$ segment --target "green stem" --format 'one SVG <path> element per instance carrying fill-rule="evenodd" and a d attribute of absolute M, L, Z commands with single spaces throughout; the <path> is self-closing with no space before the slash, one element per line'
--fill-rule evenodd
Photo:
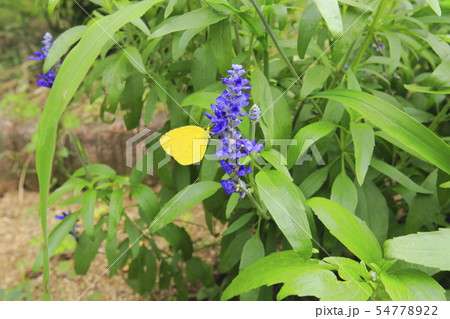
<path fill-rule="evenodd" d="M 363 44 L 358 52 L 358 53 L 355 59 L 352 64 L 352 69 L 355 73 L 361 61 L 361 60 L 370 44 L 372 40 L 373 35 L 379 19 L 384 10 L 385 7 L 387 3 L 387 0 L 381 0 L 380 4 L 379 4 L 373 20 L 371 25 L 370 25 L 368 33 L 367 33 Z"/>
<path fill-rule="evenodd" d="M 47 194 L 41 194 L 40 214 L 41 220 L 41 225 L 43 236 L 43 293 L 45 301 L 51 301 L 50 284 L 49 282 L 50 278 L 49 254 L 48 252 L 48 241 L 47 218 Z"/>
<path fill-rule="evenodd" d="M 269 220 L 269 218 L 263 211 L 260 205 L 258 204 L 256 200 L 253 196 L 250 191 L 246 190 L 245 191 L 245 192 L 248 197 L 252 203 L 259 213 L 264 219 Z"/>
<path fill-rule="evenodd" d="M 440 122 L 441 119 L 444 115 L 444 120 L 445 118 L 445 117 L 449 108 L 450 108 L 450 102 L 448 102 L 437 115 L 432 122 L 429 127 L 429 128 L 431 131 L 435 131 Z"/>
<path fill-rule="evenodd" d="M 296 79 L 299 78 L 299 77 L 293 66 L 284 52 L 276 39 L 275 35 L 270 27 L 263 14 L 256 2 L 255 0 L 251 0 L 252 3 L 267 31 L 277 49 L 285 62 L 287 64 L 288 68 L 292 74 Z M 266 44 L 267 42 L 267 37 L 266 39 Z"/>

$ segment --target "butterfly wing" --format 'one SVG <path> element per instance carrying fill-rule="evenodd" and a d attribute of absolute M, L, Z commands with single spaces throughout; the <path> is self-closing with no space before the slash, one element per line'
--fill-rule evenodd
<path fill-rule="evenodd" d="M 205 154 L 209 138 L 208 132 L 197 126 L 186 126 L 178 128 L 169 131 L 160 138 L 160 143 L 166 153 L 172 156 L 176 161 L 182 165 L 189 165 L 201 161 Z"/>

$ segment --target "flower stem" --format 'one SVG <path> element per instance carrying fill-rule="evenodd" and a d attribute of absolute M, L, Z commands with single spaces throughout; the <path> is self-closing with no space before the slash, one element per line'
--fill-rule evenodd
<path fill-rule="evenodd" d="M 288 68 L 292 74 L 296 79 L 299 77 L 293 66 L 284 52 L 276 39 L 275 35 L 270 27 L 263 14 L 256 2 L 255 0 L 251 0 L 252 3 L 267 31 L 275 45 L 280 54 L 287 65 Z"/>

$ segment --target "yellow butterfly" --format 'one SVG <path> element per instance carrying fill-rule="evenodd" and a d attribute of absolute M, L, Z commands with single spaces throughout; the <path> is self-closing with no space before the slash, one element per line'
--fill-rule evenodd
<path fill-rule="evenodd" d="M 190 125 L 174 129 L 163 135 L 160 139 L 160 143 L 165 152 L 174 158 L 180 165 L 190 165 L 201 161 L 205 154 L 210 136 L 209 131 L 209 126 L 206 130 L 197 126 Z"/>

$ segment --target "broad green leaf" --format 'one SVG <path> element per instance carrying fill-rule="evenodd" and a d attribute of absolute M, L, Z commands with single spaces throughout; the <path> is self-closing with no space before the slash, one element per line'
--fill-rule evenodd
<path fill-rule="evenodd" d="M 330 269 L 330 266 L 315 259 L 310 259 L 304 260 L 295 251 L 283 251 L 281 252 L 277 252 L 260 259 L 242 271 L 232 282 L 226 289 L 223 294 L 221 299 L 226 300 L 243 293 L 264 285 L 270 286 L 278 283 L 282 283 L 291 281 L 306 271 L 317 269 Z"/>
<path fill-rule="evenodd" d="M 48 245 L 48 251 L 49 257 L 53 256 L 53 255 L 60 244 L 63 240 L 68 234 L 75 224 L 79 216 L 79 212 L 75 212 L 70 214 L 60 222 L 56 226 L 51 232 L 49 236 Z M 39 271 L 43 264 L 43 252 L 42 247 L 36 258 L 35 262 L 33 266 L 33 272 Z"/>
<path fill-rule="evenodd" d="M 333 235 L 353 253 L 367 264 L 374 263 L 379 265 L 382 261 L 382 253 L 381 248 L 375 236 L 366 224 L 349 211 L 338 204 L 324 198 L 315 197 L 308 200 L 306 203 L 314 212 L 317 216 Z"/>
<path fill-rule="evenodd" d="M 129 218 L 126 218 L 125 221 L 124 229 L 127 234 L 128 234 L 129 244 L 129 248 L 131 251 L 132 259 L 134 259 L 138 256 L 139 250 L 139 241 L 143 234 L 141 232 L 133 223 Z"/>
<path fill-rule="evenodd" d="M 132 46 L 128 46 L 128 47 L 124 49 L 125 53 L 131 64 L 135 67 L 137 71 L 143 74 L 147 74 L 145 66 L 140 53 L 136 47 Z"/>
<path fill-rule="evenodd" d="M 390 63 L 388 71 L 389 73 L 393 73 L 396 70 L 400 63 L 401 54 L 402 52 L 402 48 L 400 39 L 394 32 L 390 31 L 385 31 L 385 33 L 389 43 L 390 59 Z"/>
<path fill-rule="evenodd" d="M 283 92 L 281 92 L 278 88 L 270 87 L 271 96 L 273 101 L 271 109 L 274 113 L 273 122 L 273 132 L 272 139 L 287 139 L 291 138 L 292 128 L 292 117 L 290 109 Z"/>
<path fill-rule="evenodd" d="M 226 19 L 214 24 L 210 26 L 208 35 L 209 37 L 209 46 L 211 50 L 215 60 L 219 72 L 222 76 L 227 75 L 227 70 L 229 70 L 231 66 L 232 58 L 233 54 L 232 53 L 231 25 L 230 19 Z"/>
<path fill-rule="evenodd" d="M 78 239 L 76 248 L 73 256 L 74 262 L 74 269 L 76 273 L 82 275 L 87 273 L 90 267 L 91 263 L 94 259 L 98 252 L 99 247 L 106 236 L 106 232 L 98 230 L 95 235 L 92 241 L 88 235 L 84 232 Z"/>
<path fill-rule="evenodd" d="M 261 171 L 257 174 L 255 179 L 261 199 L 274 219 L 276 223 L 295 251 L 299 253 L 304 258 L 308 258 L 312 255 L 311 233 L 308 221 L 298 188 L 282 173 L 270 170 L 272 171 Z"/>
<path fill-rule="evenodd" d="M 437 89 L 441 89 L 450 87 L 450 72 L 447 71 L 450 69 L 450 54 L 449 56 L 443 60 L 441 64 L 438 65 L 431 75 L 431 82 L 433 86 L 433 88 Z"/>
<path fill-rule="evenodd" d="M 258 154 L 263 158 L 269 163 L 276 169 L 280 172 L 284 174 L 289 180 L 293 181 L 293 180 L 287 168 L 287 162 L 283 155 L 279 152 L 274 149 L 271 149 L 267 151 L 262 151 Z"/>
<path fill-rule="evenodd" d="M 429 162 L 435 165 L 450 174 L 450 146 L 448 145 L 433 132 L 396 107 L 385 101 L 366 93 L 352 90 L 333 90 L 316 94 L 315 97 L 327 98 L 339 101 L 348 107 L 358 112 L 392 138 L 390 142 L 398 141 L 397 146 L 407 151 L 410 149 L 419 154 Z"/>
<path fill-rule="evenodd" d="M 382 243 L 386 240 L 389 224 L 389 211 L 386 200 L 378 187 L 371 181 L 365 181 L 362 187 L 357 186 L 358 198 L 358 204 L 356 208 L 356 215 L 364 221 L 365 221 L 380 243 Z"/>
<path fill-rule="evenodd" d="M 90 164 L 75 171 L 72 175 L 74 177 L 79 177 L 86 176 L 87 173 L 92 176 L 101 176 L 105 178 L 109 178 L 112 179 L 116 177 L 116 173 L 115 170 L 108 166 L 104 164 L 100 164 L 96 163 L 98 164 Z"/>
<path fill-rule="evenodd" d="M 310 42 L 313 36 L 317 26 L 321 19 L 321 15 L 315 3 L 315 0 L 309 0 L 302 14 L 299 24 L 298 28 L 297 49 L 299 57 L 303 59 L 304 57 Z"/>
<path fill-rule="evenodd" d="M 372 290 L 368 284 L 364 282 L 350 281 L 352 282 L 340 281 L 337 279 L 335 274 L 329 270 L 317 269 L 303 271 L 304 273 L 297 275 L 295 279 L 286 283 L 280 290 L 276 298 L 280 300 L 290 295 L 307 296 L 315 296 L 322 301 L 348 301 L 352 300 L 359 301 L 365 301 L 371 296 Z"/>
<path fill-rule="evenodd" d="M 83 223 L 86 234 L 92 239 L 94 238 L 94 216 L 95 206 L 97 199 L 97 194 L 95 190 L 90 189 L 85 192 L 83 196 L 81 209 L 80 213 L 82 216 Z"/>
<path fill-rule="evenodd" d="M 131 193 L 138 201 L 139 205 L 143 212 L 142 217 L 147 224 L 149 225 L 156 215 L 160 209 L 160 205 L 158 199 L 156 195 L 151 188 L 146 185 L 139 184 L 131 188 Z"/>
<path fill-rule="evenodd" d="M 229 219 L 237 204 L 240 196 L 238 193 L 234 193 L 232 194 L 231 194 L 227 203 L 226 212 L 226 218 Z"/>
<path fill-rule="evenodd" d="M 167 19 L 173 11 L 175 5 L 177 1 L 178 0 L 169 0 L 169 4 L 168 2 L 166 9 L 165 8 L 164 19 Z"/>
<path fill-rule="evenodd" d="M 363 184 L 368 168 L 371 161 L 375 143 L 374 133 L 372 128 L 370 125 L 363 123 L 356 123 L 358 124 L 351 123 L 350 126 L 353 142 L 354 147 L 355 163 L 355 167 L 356 175 L 359 185 Z"/>
<path fill-rule="evenodd" d="M 177 218 L 183 213 L 190 209 L 205 199 L 216 193 L 221 186 L 219 183 L 210 181 L 203 181 L 187 186 L 168 201 L 161 209 L 155 218 L 153 223 L 151 226 L 151 231 L 155 232 L 163 228 L 163 227 Z"/>
<path fill-rule="evenodd" d="M 396 238 L 389 240 L 384 243 L 384 250 L 386 257 L 404 260 L 408 262 L 423 265 L 429 267 L 434 267 L 446 271 L 450 271 L 450 256 L 448 243 L 450 242 L 450 229 L 441 228 L 437 231 L 422 233 L 412 234 Z"/>
<path fill-rule="evenodd" d="M 126 113 L 123 117 L 127 131 L 138 127 L 140 122 L 143 105 L 142 96 L 144 92 L 143 80 L 144 78 L 142 74 L 134 72 L 127 80 L 123 91 L 120 97 L 120 104 L 121 110 L 126 111 Z"/>
<path fill-rule="evenodd" d="M 315 90 L 323 87 L 331 73 L 331 69 L 323 65 L 318 65 L 306 71 L 300 93 L 300 100 L 303 100 Z"/>
<path fill-rule="evenodd" d="M 441 188 L 450 188 L 450 181 L 446 182 L 445 182 L 439 185 Z"/>
<path fill-rule="evenodd" d="M 278 21 L 278 28 L 281 32 L 284 29 L 287 24 L 288 18 L 288 13 L 287 6 L 286 6 L 283 4 L 274 4 L 273 6 L 273 10 Z"/>
<path fill-rule="evenodd" d="M 265 249 L 263 244 L 261 240 L 258 235 L 255 235 L 246 242 L 242 251 L 240 266 L 239 265 L 240 272 L 246 268 L 260 259 L 264 257 L 265 253 Z M 258 299 L 259 289 L 258 289 L 245 293 L 241 294 L 240 299 L 242 301 L 255 301 Z"/>
<path fill-rule="evenodd" d="M 111 193 L 110 204 L 110 210 L 108 218 L 108 240 L 111 240 L 116 234 L 118 224 L 121 218 L 123 207 L 123 190 L 121 189 L 116 189 Z"/>
<path fill-rule="evenodd" d="M 430 6 L 433 10 L 438 16 L 441 16 L 442 12 L 439 4 L 439 0 L 425 0 Z"/>
<path fill-rule="evenodd" d="M 363 281 L 362 277 L 361 264 L 354 260 L 344 257 L 338 257 L 335 256 L 331 257 L 327 257 L 322 260 L 330 264 L 335 266 L 338 271 L 339 277 L 346 281 Z"/>
<path fill-rule="evenodd" d="M 296 133 L 292 142 L 288 149 L 288 168 L 292 168 L 300 157 L 308 150 L 308 148 L 318 140 L 326 136 L 334 131 L 337 125 L 329 122 L 321 121 L 306 126 L 302 128 Z"/>
<path fill-rule="evenodd" d="M 218 85 L 214 84 L 201 90 L 193 93 L 189 95 L 182 100 L 180 104 L 182 106 L 198 106 L 204 109 L 208 112 L 211 112 L 211 104 L 215 104 L 218 96 L 220 96 L 223 90 L 223 84 Z"/>
<path fill-rule="evenodd" d="M 414 192 L 422 193 L 427 194 L 431 194 L 434 192 L 422 186 L 420 186 L 415 183 L 409 178 L 396 168 L 382 161 L 375 158 L 372 158 L 371 162 L 371 166 L 378 171 L 387 176 L 391 178 L 408 189 Z"/>
<path fill-rule="evenodd" d="M 246 214 L 245 214 L 239 218 L 231 224 L 229 224 L 228 228 L 222 233 L 222 237 L 233 233 L 238 230 L 249 222 L 254 215 L 253 213 L 248 213 Z"/>
<path fill-rule="evenodd" d="M 408 269 L 392 273 L 386 272 L 382 272 L 380 278 L 387 292 L 393 301 L 445 301 L 445 290 L 430 276 L 418 270 L 412 270 Z"/>
<path fill-rule="evenodd" d="M 343 32 L 343 25 L 339 7 L 338 0 L 315 0 L 316 5 L 321 14 L 325 21 L 332 35 L 336 38 L 340 36 Z"/>
<path fill-rule="evenodd" d="M 49 188 L 53 159 L 55 151 L 56 136 L 59 120 L 65 109 L 93 63 L 108 40 L 124 25 L 140 17 L 155 4 L 162 0 L 145 0 L 127 6 L 108 16 L 99 19 L 86 30 L 82 38 L 75 48 L 67 55 L 59 71 L 49 95 L 38 126 L 38 144 L 36 154 L 36 168 L 39 180 L 40 196 L 40 212 L 41 216 L 46 216 L 47 212 L 47 199 Z"/>
<path fill-rule="evenodd" d="M 303 193 L 305 197 L 305 198 L 309 198 L 322 187 L 327 179 L 330 166 L 326 166 L 326 167 L 316 170 L 305 179 L 302 182 L 299 187 L 300 189 Z"/>
<path fill-rule="evenodd" d="M 74 190 L 76 188 L 77 184 L 73 179 L 69 179 L 69 180 L 55 190 L 49 195 L 48 200 L 48 204 L 49 206 L 56 202 L 57 199 L 63 195 L 69 192 Z"/>
<path fill-rule="evenodd" d="M 203 89 L 215 82 L 216 78 L 217 69 L 214 61 L 214 57 L 209 47 L 201 47 L 196 49 L 194 53 L 194 58 L 192 62 L 192 70 L 191 68 L 192 76 L 192 83 L 194 87 L 195 91 Z"/>
<path fill-rule="evenodd" d="M 78 25 L 80 26 L 75 26 L 67 30 L 60 35 L 58 37 L 54 42 L 49 51 L 44 63 L 43 70 L 44 73 L 47 73 L 52 66 L 54 66 L 69 49 L 72 45 L 78 41 L 84 33 L 88 27 L 84 25 Z"/>
<path fill-rule="evenodd" d="M 274 134 L 274 122 L 275 118 L 274 113 L 274 107 L 272 107 L 273 99 L 270 87 L 268 81 L 262 72 L 256 67 L 251 74 L 251 85 L 252 83 L 251 96 L 253 97 L 254 103 L 260 107 L 262 113 L 261 116 L 260 123 L 266 139 L 273 138 Z"/>
<path fill-rule="evenodd" d="M 176 33 L 175 34 L 173 38 L 172 53 L 174 59 L 177 60 L 183 55 L 187 46 L 192 39 L 205 28 L 206 28 L 206 26 L 204 27 L 190 29 Z"/>
<path fill-rule="evenodd" d="M 351 179 L 346 175 L 345 171 L 341 171 L 341 172 L 336 178 L 332 186 L 331 195 L 330 199 L 335 202 L 339 204 L 350 211 L 350 212 L 354 213 L 358 202 L 358 198 L 357 191 Z"/>
<path fill-rule="evenodd" d="M 237 265 L 241 257 L 242 251 L 244 246 L 247 241 L 251 236 L 252 229 L 247 229 L 238 233 L 228 245 L 224 249 L 224 246 L 221 247 L 221 252 L 220 259 L 219 270 L 223 273 L 229 272 L 235 265 Z"/>
<path fill-rule="evenodd" d="M 161 37 L 168 34 L 179 31 L 190 29 L 195 29 L 208 26 L 216 23 L 230 16 L 229 15 L 221 14 L 217 13 L 210 8 L 201 8 L 199 9 L 193 10 L 184 14 L 167 19 L 163 24 L 152 33 L 151 32 L 150 39 L 154 38 Z"/>

